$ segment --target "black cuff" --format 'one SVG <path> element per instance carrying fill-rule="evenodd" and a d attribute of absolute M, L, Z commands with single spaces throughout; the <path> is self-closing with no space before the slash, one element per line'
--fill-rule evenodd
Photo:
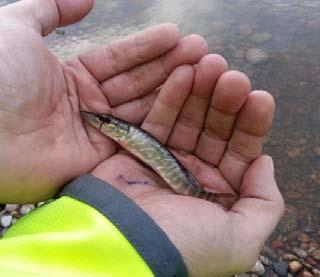
<path fill-rule="evenodd" d="M 162 276 L 169 277 L 173 276 L 180 277 L 188 276 L 188 271 L 180 253 L 165 234 L 148 214 L 143 211 L 138 205 L 111 185 L 89 174 L 81 176 L 66 186 L 57 196 L 69 196 L 79 200 L 93 207 L 108 218 L 123 234 L 143 258 L 156 276 Z"/>

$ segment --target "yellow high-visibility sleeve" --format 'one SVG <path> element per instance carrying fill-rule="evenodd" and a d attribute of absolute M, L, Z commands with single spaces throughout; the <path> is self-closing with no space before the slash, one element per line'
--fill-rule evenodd
<path fill-rule="evenodd" d="M 187 271 L 179 253 L 161 229 L 136 204 L 109 185 L 91 175 L 84 175 L 73 182 L 61 193 L 57 199 L 51 201 L 18 220 L 6 233 L 0 241 L 0 276 L 17 277 L 39 277 L 45 276 L 52 277 L 122 277 L 135 276 L 139 277 L 160 276 L 187 276 Z"/>

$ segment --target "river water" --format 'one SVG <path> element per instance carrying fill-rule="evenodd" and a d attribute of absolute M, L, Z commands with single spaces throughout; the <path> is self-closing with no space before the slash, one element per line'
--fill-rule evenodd
<path fill-rule="evenodd" d="M 275 261 L 286 252 L 295 253 L 298 249 L 303 250 L 308 254 L 303 260 L 319 268 L 320 222 L 320 0 L 301 1 L 297 0 L 265 0 L 261 1 L 247 0 L 200 0 L 137 0 L 133 1 L 125 0 L 96 0 L 95 8 L 89 16 L 81 22 L 66 28 L 64 35 L 53 34 L 46 39 L 49 46 L 56 55 L 63 59 L 84 50 L 136 32 L 146 27 L 159 23 L 169 21 L 178 24 L 183 34 L 198 33 L 207 39 L 211 52 L 222 54 L 228 61 L 232 69 L 238 69 L 246 73 L 252 80 L 254 89 L 263 89 L 271 92 L 276 101 L 277 107 L 273 127 L 266 142 L 265 151 L 274 157 L 277 181 L 285 198 L 287 206 L 286 212 L 281 222 L 271 237 L 264 250 L 264 254 Z M 0 5 L 6 2 L 13 2 L 0 0 Z"/>

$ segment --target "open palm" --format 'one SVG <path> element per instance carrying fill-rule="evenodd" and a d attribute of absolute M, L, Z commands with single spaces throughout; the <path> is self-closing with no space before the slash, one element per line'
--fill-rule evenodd
<path fill-rule="evenodd" d="M 139 34 L 89 52 L 62 64 L 57 59 L 47 48 L 42 39 L 42 35 L 46 35 L 59 26 L 66 25 L 81 19 L 92 7 L 92 1 L 85 0 L 71 1 L 48 1 L 26 0 L 0 9 L 0 116 L 1 142 L 0 181 L 3 193 L 0 197 L 0 202 L 33 202 L 50 198 L 69 180 L 83 173 L 87 172 L 116 151 L 116 146 L 100 137 L 92 130 L 86 132 L 79 114 L 79 108 L 94 109 L 100 112 L 111 112 L 120 117 L 128 117 L 137 122 L 143 119 L 151 106 L 156 96 L 154 90 L 164 82 L 172 70 L 180 64 L 197 62 L 207 51 L 207 46 L 204 40 L 197 36 L 190 36 L 180 40 L 177 28 L 172 24 L 163 24 L 147 30 Z"/>

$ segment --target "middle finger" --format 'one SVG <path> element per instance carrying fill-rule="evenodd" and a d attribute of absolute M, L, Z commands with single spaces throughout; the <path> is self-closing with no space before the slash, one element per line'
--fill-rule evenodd
<path fill-rule="evenodd" d="M 227 69 L 227 64 L 223 57 L 213 54 L 203 57 L 196 66 L 196 73 L 192 91 L 179 115 L 174 128 L 170 136 L 168 143 L 170 147 L 191 153 L 196 146 L 197 140 L 203 126 L 206 114 L 215 85 L 218 79 Z"/>
<path fill-rule="evenodd" d="M 230 71 L 223 74 L 218 81 L 207 114 L 205 125 L 198 141 L 195 152 L 198 157 L 205 161 L 217 166 L 222 157 L 233 129 L 237 116 L 246 100 L 251 90 L 251 85 L 250 81 L 245 74 L 237 71 Z"/>

